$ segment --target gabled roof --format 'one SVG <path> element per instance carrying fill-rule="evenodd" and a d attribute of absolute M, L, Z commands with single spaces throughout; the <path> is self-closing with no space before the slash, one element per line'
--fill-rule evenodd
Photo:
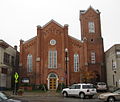
<path fill-rule="evenodd" d="M 8 48 L 9 46 L 9 44 L 8 44 L 4 41 L 1 39 L 0 40 L 0 47 L 4 48 Z"/>
<path fill-rule="evenodd" d="M 99 10 L 95 10 L 90 4 L 90 7 L 86 10 L 80 10 L 80 14 L 84 14 L 90 9 L 92 9 L 94 12 L 99 13 L 100 13 Z"/>
<path fill-rule="evenodd" d="M 82 41 L 73 37 L 69 35 L 68 35 L 70 38 L 79 42 L 82 43 Z"/>
<path fill-rule="evenodd" d="M 16 44 L 14 47 L 10 45 L 6 42 L 4 40 L 0 39 L 0 47 L 5 48 L 12 47 L 10 48 L 15 49 Z"/>
<path fill-rule="evenodd" d="M 54 23 L 59 26 L 59 27 L 64 28 L 63 26 L 54 20 L 53 19 L 51 20 L 42 27 L 43 28 L 44 28 L 48 25 L 53 22 Z"/>
<path fill-rule="evenodd" d="M 107 53 L 112 49 L 115 47 L 119 46 L 120 48 L 120 44 L 115 44 L 107 50 L 104 52 Z M 117 48 L 116 49 L 117 51 Z"/>
<path fill-rule="evenodd" d="M 28 40 L 23 42 L 23 44 L 27 43 L 35 39 L 36 37 L 36 36 Z"/>

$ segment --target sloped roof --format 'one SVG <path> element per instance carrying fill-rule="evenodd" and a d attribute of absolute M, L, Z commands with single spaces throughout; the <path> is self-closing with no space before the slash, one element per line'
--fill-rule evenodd
<path fill-rule="evenodd" d="M 27 43 L 35 39 L 36 37 L 36 36 L 28 40 L 23 42 L 23 44 Z"/>
<path fill-rule="evenodd" d="M 88 9 L 86 10 L 80 10 L 80 14 L 84 14 L 90 9 L 91 9 L 97 13 L 100 13 L 98 9 L 96 10 L 90 5 Z"/>
<path fill-rule="evenodd" d="M 44 28 L 48 25 L 53 22 L 54 23 L 59 26 L 59 27 L 64 28 L 63 26 L 54 20 L 53 19 L 51 20 L 42 27 L 43 28 Z"/>
<path fill-rule="evenodd" d="M 82 41 L 69 35 L 68 35 L 70 38 L 79 42 L 82 43 Z"/>
<path fill-rule="evenodd" d="M 112 45 L 109 49 L 104 52 L 107 53 L 112 49 L 115 47 L 119 46 L 120 48 L 120 44 L 116 44 Z M 117 49 L 116 48 L 116 50 L 117 50 Z"/>
<path fill-rule="evenodd" d="M 8 44 L 4 41 L 1 39 L 0 40 L 0 47 L 4 48 L 8 48 L 9 46 L 9 44 Z"/>

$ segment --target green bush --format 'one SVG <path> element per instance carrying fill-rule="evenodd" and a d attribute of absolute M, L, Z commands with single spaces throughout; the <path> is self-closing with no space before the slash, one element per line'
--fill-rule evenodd
<path fill-rule="evenodd" d="M 24 87 L 31 86 L 33 90 L 38 90 L 45 91 L 49 90 L 47 88 L 47 85 L 46 84 L 42 84 L 38 85 L 25 83 L 20 85 L 20 86 Z"/>
<path fill-rule="evenodd" d="M 30 86 L 32 85 L 28 83 L 24 83 L 19 86 Z"/>
<path fill-rule="evenodd" d="M 57 91 L 61 91 L 62 89 L 66 87 L 64 83 L 59 83 L 57 89 Z"/>
<path fill-rule="evenodd" d="M 45 84 L 40 84 L 39 87 L 39 89 L 43 91 L 47 91 L 48 89 L 47 90 L 47 85 Z"/>
<path fill-rule="evenodd" d="M 23 94 L 24 90 L 22 89 L 18 89 L 17 92 L 22 92 Z"/>

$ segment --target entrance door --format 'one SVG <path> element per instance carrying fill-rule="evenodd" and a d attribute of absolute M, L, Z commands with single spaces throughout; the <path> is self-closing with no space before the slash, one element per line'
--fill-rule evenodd
<path fill-rule="evenodd" d="M 50 85 L 49 83 L 50 87 L 50 90 L 56 90 L 56 78 L 50 78 Z"/>
<path fill-rule="evenodd" d="M 52 73 L 51 72 L 48 76 L 48 89 L 52 90 L 56 90 L 58 85 L 58 79 L 57 81 L 58 78 L 56 74 Z"/>

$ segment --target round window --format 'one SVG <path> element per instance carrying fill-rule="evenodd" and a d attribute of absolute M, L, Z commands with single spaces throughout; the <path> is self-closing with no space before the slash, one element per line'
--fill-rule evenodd
<path fill-rule="evenodd" d="M 95 41 L 93 40 L 95 39 L 91 39 L 91 42 Z"/>
<path fill-rule="evenodd" d="M 52 39 L 51 41 L 50 39 L 50 44 L 53 45 L 57 44 L 56 43 L 56 40 Z"/>

